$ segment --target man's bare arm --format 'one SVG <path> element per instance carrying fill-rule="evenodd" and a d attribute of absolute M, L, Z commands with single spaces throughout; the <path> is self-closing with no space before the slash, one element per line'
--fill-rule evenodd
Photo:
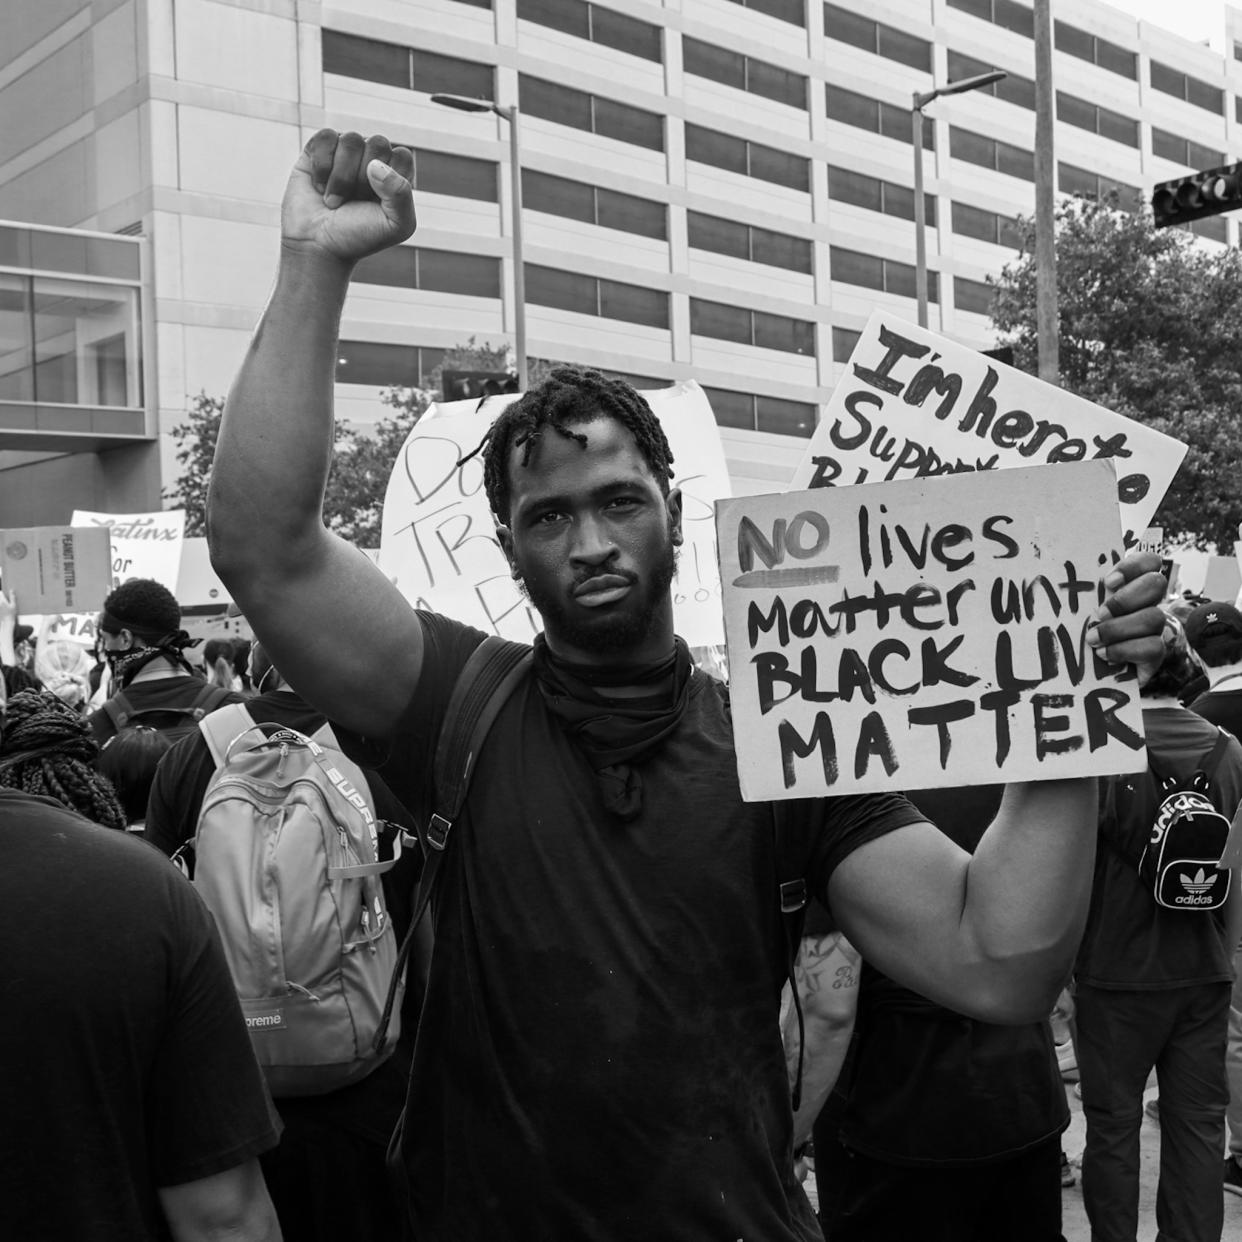
<path fill-rule="evenodd" d="M 208 535 L 213 564 L 286 679 L 330 717 L 374 739 L 387 736 L 409 698 L 421 668 L 422 630 L 404 598 L 361 552 L 323 527 L 322 501 L 333 449 L 333 386 L 340 317 L 352 269 L 360 258 L 401 242 L 413 232 L 412 154 L 381 139 L 322 130 L 311 139 L 293 169 L 283 202 L 281 256 L 275 289 L 228 397 L 218 441 L 209 496 Z"/>
<path fill-rule="evenodd" d="M 193 1182 L 159 1189 L 158 1195 L 175 1242 L 281 1242 L 281 1231 L 257 1158 L 225 1171 Z"/>

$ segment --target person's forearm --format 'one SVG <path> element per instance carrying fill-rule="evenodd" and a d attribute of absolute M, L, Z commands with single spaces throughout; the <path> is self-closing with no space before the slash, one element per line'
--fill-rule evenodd
<path fill-rule="evenodd" d="M 806 1046 L 802 1070 L 802 1089 L 799 1107 L 793 1114 L 793 1144 L 796 1149 L 810 1138 L 815 1121 L 836 1084 L 849 1047 L 853 1029 L 853 1018 L 844 1024 L 810 1019 L 805 1022 Z M 798 1032 L 795 1025 L 791 1039 L 786 1046 L 787 1059 L 793 1072 L 797 1071 Z"/>
<path fill-rule="evenodd" d="M 283 557 L 294 556 L 299 543 L 320 535 L 322 498 L 333 451 L 333 391 L 340 317 L 352 267 L 332 257 L 286 249 L 282 253 L 276 286 L 227 399 L 217 447 L 208 502 L 208 531 L 213 560 L 226 567 L 230 561 L 279 549 Z"/>

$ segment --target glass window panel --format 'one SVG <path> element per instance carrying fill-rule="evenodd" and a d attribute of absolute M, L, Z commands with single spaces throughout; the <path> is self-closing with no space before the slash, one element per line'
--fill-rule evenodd
<path fill-rule="evenodd" d="M 992 295 L 992 288 L 985 283 L 954 276 L 954 301 L 957 309 L 985 315 L 989 314 Z"/>
<path fill-rule="evenodd" d="M 519 19 L 526 20 L 585 39 L 590 38 L 589 5 L 582 0 L 517 0 L 517 15 Z"/>
<path fill-rule="evenodd" d="M 719 425 L 751 430 L 755 428 L 754 398 L 752 395 L 704 386 L 703 390 L 712 409 L 716 421 Z"/>
<path fill-rule="evenodd" d="M 33 265 L 31 259 L 32 253 L 31 230 L 18 227 L 0 225 L 0 266 L 29 268 Z"/>
<path fill-rule="evenodd" d="M 996 145 L 994 140 L 953 125 L 950 129 L 950 154 L 954 158 L 987 168 L 994 168 L 996 159 Z"/>
<path fill-rule="evenodd" d="M 989 242 L 996 242 L 998 233 L 998 218 L 996 214 L 959 201 L 953 201 L 951 210 L 952 231 L 957 234 Z"/>
<path fill-rule="evenodd" d="M 592 41 L 662 64 L 662 40 L 660 27 L 597 5 L 590 5 Z"/>
<path fill-rule="evenodd" d="M 1182 164 L 1187 163 L 1187 141 L 1178 135 L 1152 126 L 1152 150 L 1154 155 Z"/>
<path fill-rule="evenodd" d="M 596 96 L 594 100 L 594 132 L 599 135 L 658 151 L 664 151 L 663 117 L 656 113 Z"/>
<path fill-rule="evenodd" d="M 1094 133 L 1097 129 L 1096 105 L 1061 91 L 1056 91 L 1056 115 L 1059 120 Z"/>
<path fill-rule="evenodd" d="M 814 432 L 816 408 L 812 404 L 759 395 L 755 399 L 756 419 L 756 429 L 764 432 L 809 438 Z"/>
<path fill-rule="evenodd" d="M 878 27 L 879 38 L 878 47 L 879 54 L 884 57 L 922 71 L 931 72 L 931 46 L 927 41 L 881 23 Z"/>
<path fill-rule="evenodd" d="M 104 238 L 86 237 L 86 274 L 117 279 L 138 280 L 140 276 L 140 261 L 139 246 L 129 241 L 115 241 Z"/>
<path fill-rule="evenodd" d="M 832 349 L 833 359 L 839 363 L 845 363 L 848 359 L 861 338 L 861 332 L 834 326 L 831 331 L 832 337 Z"/>
<path fill-rule="evenodd" d="M 998 98 L 1031 111 L 1035 110 L 1035 84 L 1033 80 L 1014 74 L 1009 74 L 1006 78 L 995 84 L 991 89 Z"/>
<path fill-rule="evenodd" d="M 683 64 L 686 72 L 743 90 L 746 85 L 745 55 L 687 36 L 682 36 Z"/>
<path fill-rule="evenodd" d="M 85 275 L 87 270 L 86 247 L 86 237 L 80 234 L 47 232 L 31 230 L 31 266 L 40 270 L 51 270 L 80 275 Z"/>
<path fill-rule="evenodd" d="M 1015 3 L 1011 0 L 993 0 L 993 22 L 999 26 L 1033 39 L 1033 13 L 1032 8 Z"/>
<path fill-rule="evenodd" d="M 686 122 L 685 131 L 686 158 L 692 160 L 746 175 L 748 171 L 746 143 L 741 139 Z"/>
<path fill-rule="evenodd" d="M 421 290 L 444 292 L 484 298 L 500 298 L 500 260 L 493 257 L 438 250 L 420 249 L 418 253 L 418 286 Z"/>
<path fill-rule="evenodd" d="M 433 93 L 442 92 L 489 100 L 495 98 L 494 70 L 492 66 L 460 58 L 414 49 L 410 53 L 411 57 L 413 88 L 418 91 Z"/>
<path fill-rule="evenodd" d="M 808 240 L 760 228 L 751 228 L 751 257 L 755 262 L 807 274 L 812 272 L 812 246 Z"/>
<path fill-rule="evenodd" d="M 754 344 L 759 347 L 768 348 L 809 356 L 815 356 L 814 323 L 784 316 L 754 311 Z"/>
<path fill-rule="evenodd" d="M 31 282 L 29 277 L 0 272 L 0 400 L 27 401 L 34 399 L 33 346 L 31 311 Z M 0 246 L 0 263 L 9 259 Z M 19 238 L 9 238 L 16 250 Z M 11 235 L 17 230 L 3 230 Z"/>
<path fill-rule="evenodd" d="M 661 240 L 667 240 L 667 210 L 664 204 L 635 196 L 600 188 L 596 190 L 597 212 L 597 221 L 599 225 Z"/>
<path fill-rule="evenodd" d="M 753 58 L 747 58 L 746 69 L 746 90 L 762 97 L 803 110 L 807 109 L 807 83 L 804 77 L 795 73 Z"/>
<path fill-rule="evenodd" d="M 1115 194 L 1120 209 L 1132 212 L 1139 208 L 1143 196 L 1139 188 L 1100 175 L 1098 182 L 1101 195 Z"/>
<path fill-rule="evenodd" d="M 1187 88 L 1186 99 L 1192 104 L 1219 115 L 1224 115 L 1224 95 L 1222 90 L 1210 84 L 1189 76 L 1186 78 Z"/>
<path fill-rule="evenodd" d="M 1242 97 L 1235 97 L 1235 121 L 1242 125 Z"/>
<path fill-rule="evenodd" d="M 392 386 L 421 386 L 432 370 L 443 361 L 444 351 L 413 346 L 348 340 L 340 340 L 335 377 L 337 382 L 381 387 Z"/>
<path fill-rule="evenodd" d="M 1226 245 L 1228 241 L 1227 222 L 1223 216 L 1215 216 L 1192 222 L 1190 226 L 1191 232 L 1197 235 Z"/>
<path fill-rule="evenodd" d="M 1096 38 L 1096 62 L 1100 67 L 1136 82 L 1138 75 L 1137 68 L 1138 58 L 1136 53 L 1103 39 Z"/>
<path fill-rule="evenodd" d="M 450 153 L 420 149 L 415 152 L 415 180 L 417 188 L 427 192 L 474 199 L 481 201 L 498 202 L 497 166 L 494 162 Z"/>
<path fill-rule="evenodd" d="M 913 144 L 911 113 L 909 109 L 882 102 L 879 104 L 880 120 L 880 133 L 908 144 Z M 923 146 L 930 151 L 935 150 L 935 137 L 934 124 L 930 117 L 924 116 L 922 126 Z"/>
<path fill-rule="evenodd" d="M 883 290 L 884 284 L 883 261 L 877 257 L 835 246 L 830 248 L 830 267 L 832 279 L 877 290 Z"/>
<path fill-rule="evenodd" d="M 1054 23 L 1054 44 L 1056 49 L 1090 62 L 1094 62 L 1094 40 L 1093 36 L 1057 19 Z"/>
<path fill-rule="evenodd" d="M 999 219 L 999 227 L 998 240 L 999 244 L 1019 251 L 1023 245 L 1023 235 L 1015 218 L 1001 215 Z"/>
<path fill-rule="evenodd" d="M 1058 164 L 1058 189 L 1063 193 L 1076 194 L 1088 197 L 1096 197 L 1100 191 L 1097 175 L 1062 162 Z"/>
<path fill-rule="evenodd" d="M 826 84 L 826 113 L 830 119 L 873 132 L 879 132 L 879 102 L 862 94 L 829 84 Z M 907 120 L 907 132 L 910 125 Z"/>
<path fill-rule="evenodd" d="M 742 0 L 744 6 L 801 28 L 806 28 L 804 0 Z"/>
<path fill-rule="evenodd" d="M 947 60 L 948 81 L 952 83 L 970 77 L 977 76 L 990 71 L 993 66 L 984 61 L 980 61 L 952 49 L 948 49 Z"/>
<path fill-rule="evenodd" d="M 603 317 L 665 329 L 669 327 L 669 301 L 667 292 L 647 288 L 627 283 L 599 280 L 600 313 Z"/>
<path fill-rule="evenodd" d="M 599 314 L 597 282 L 593 278 L 538 265 L 524 264 L 526 299 L 532 303 L 572 312 L 594 315 Z"/>
<path fill-rule="evenodd" d="M 824 8 L 824 32 L 826 37 L 872 52 L 877 51 L 877 25 L 874 21 L 840 6 L 825 3 Z"/>
<path fill-rule="evenodd" d="M 883 191 L 883 210 L 885 214 L 910 221 L 914 221 L 914 197 L 913 190 L 893 183 L 884 182 L 882 187 Z M 934 219 L 928 218 L 927 223 L 934 224 Z M 925 208 L 929 197 L 925 195 Z"/>
<path fill-rule="evenodd" d="M 892 294 L 912 298 L 916 297 L 916 270 L 914 266 L 890 260 L 884 260 L 884 290 Z"/>
<path fill-rule="evenodd" d="M 960 10 L 986 21 L 992 21 L 992 13 L 991 0 L 948 0 L 949 7 Z"/>
<path fill-rule="evenodd" d="M 523 74 L 519 76 L 519 104 L 521 112 L 590 132 L 592 125 L 591 96 L 587 93 Z"/>
<path fill-rule="evenodd" d="M 365 257 L 358 262 L 353 271 L 351 280 L 358 283 L 408 288 L 417 288 L 417 253 L 415 248 L 410 246 L 395 246 Z"/>
<path fill-rule="evenodd" d="M 882 183 L 879 179 L 848 169 L 837 166 L 828 166 L 829 198 L 876 211 L 883 211 L 883 194 Z"/>
<path fill-rule="evenodd" d="M 138 406 L 141 401 L 138 386 L 140 346 L 137 319 L 137 291 L 126 287 L 36 277 L 33 282 L 35 323 L 34 400 L 56 403 Z M 117 350 L 127 360 L 126 375 L 132 375 L 133 383 L 118 381 Z"/>
<path fill-rule="evenodd" d="M 721 218 L 692 211 L 687 211 L 688 243 L 691 247 L 746 260 L 750 259 L 749 231 L 746 225 Z"/>
<path fill-rule="evenodd" d="M 748 143 L 749 174 L 753 177 L 809 193 L 810 185 L 809 162 L 806 158 L 755 143 Z"/>
<path fill-rule="evenodd" d="M 322 71 L 408 89 L 410 85 L 409 48 L 325 29 L 322 33 Z"/>
<path fill-rule="evenodd" d="M 997 170 L 1006 174 L 1034 182 L 1034 161 L 1032 152 L 998 141 L 996 145 L 997 161 Z"/>
<path fill-rule="evenodd" d="M 928 301 L 934 304 L 938 304 L 939 300 L 939 273 L 933 269 L 927 272 L 928 288 Z"/>
<path fill-rule="evenodd" d="M 524 168 L 522 172 L 522 195 L 524 208 L 556 215 L 589 223 L 596 223 L 595 199 L 592 187 L 586 184 Z"/>
<path fill-rule="evenodd" d="M 690 298 L 691 330 L 693 334 L 745 344 L 752 344 L 751 312 L 741 308 L 695 298 Z"/>
<path fill-rule="evenodd" d="M 1224 165 L 1227 158 L 1225 153 L 1210 148 L 1190 140 L 1187 145 L 1188 149 L 1188 162 L 1192 168 L 1204 170 Z"/>
<path fill-rule="evenodd" d="M 1150 83 L 1153 88 L 1180 98 L 1185 98 L 1185 75 L 1178 71 L 1153 59 L 1150 62 Z"/>
<path fill-rule="evenodd" d="M 1101 136 L 1134 148 L 1139 147 L 1139 127 L 1137 121 L 1114 111 L 1102 107 L 1098 108 L 1098 131 Z"/>
<path fill-rule="evenodd" d="M 459 0 L 457 2 L 466 4 L 484 9 L 491 10 L 492 6 L 491 0 Z"/>

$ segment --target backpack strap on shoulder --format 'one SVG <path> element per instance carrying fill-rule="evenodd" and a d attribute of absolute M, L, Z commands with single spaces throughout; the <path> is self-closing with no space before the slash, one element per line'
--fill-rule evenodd
<path fill-rule="evenodd" d="M 226 705 L 202 717 L 198 722 L 198 727 L 210 750 L 214 764 L 217 769 L 224 765 L 230 745 L 240 735 L 256 725 L 243 703 L 235 703 Z"/>
<path fill-rule="evenodd" d="M 232 692 L 220 686 L 205 684 L 200 690 L 191 704 L 190 709 L 196 719 L 200 720 L 213 711 L 220 707 Z"/>
<path fill-rule="evenodd" d="M 1210 780 L 1214 777 L 1217 769 L 1227 750 L 1231 735 L 1218 727 L 1218 735 L 1214 745 L 1201 762 L 1200 769 Z"/>
<path fill-rule="evenodd" d="M 132 706 L 122 690 L 118 690 L 102 702 L 101 709 L 112 723 L 115 732 L 119 733 L 125 726 L 132 712 Z"/>

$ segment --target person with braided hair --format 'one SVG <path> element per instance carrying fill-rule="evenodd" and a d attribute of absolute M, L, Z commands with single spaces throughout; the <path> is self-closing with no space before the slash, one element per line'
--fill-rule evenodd
<path fill-rule="evenodd" d="M 88 719 L 91 731 L 100 746 L 130 723 L 139 723 L 182 736 L 204 715 L 225 704 L 243 701 L 234 690 L 208 684 L 183 653 L 202 640 L 192 639 L 181 627 L 181 609 L 172 593 L 159 582 L 149 579 L 135 579 L 123 583 L 108 595 L 98 621 L 98 634 L 112 675 L 110 696 Z"/>
<path fill-rule="evenodd" d="M 0 785 L 56 800 L 105 827 L 126 830 L 128 820 L 110 781 L 98 771 L 99 747 L 81 715 L 50 691 L 25 690 L 8 700 L 4 732 L 0 747 Z"/>
<path fill-rule="evenodd" d="M 821 1235 L 794 1171 L 791 1098 L 777 1016 L 787 967 L 771 805 L 741 800 L 726 690 L 694 667 L 675 630 L 670 585 L 682 531 L 682 504 L 665 438 L 639 393 L 596 372 L 562 369 L 505 409 L 483 447 L 485 481 L 504 555 L 544 622 L 525 669 L 472 762 L 470 791 L 446 852 L 432 908 L 434 944 L 398 1151 L 410 1198 L 407 1224 L 418 1242 L 739 1238 L 807 1242 Z M 413 233 L 412 152 L 383 138 L 319 130 L 295 164 L 283 201 L 281 259 L 274 292 L 226 403 L 209 490 L 208 537 L 214 567 L 290 684 L 328 716 L 339 739 L 364 766 L 390 757 L 381 774 L 419 819 L 433 809 L 435 754 L 454 683 L 485 635 L 444 616 L 411 609 L 392 582 L 323 524 L 322 502 L 332 449 L 333 367 L 340 318 L 354 265 Z M 781 818 L 807 849 L 806 883 L 865 959 L 936 1002 L 994 1023 L 1043 1019 L 1059 992 L 1086 915 L 1096 801 L 1094 780 L 1012 786 L 972 857 L 896 794 L 785 802 Z M 1136 554 L 1111 571 L 1087 641 L 1108 660 L 1153 668 L 1164 651 L 1159 559 Z"/>

